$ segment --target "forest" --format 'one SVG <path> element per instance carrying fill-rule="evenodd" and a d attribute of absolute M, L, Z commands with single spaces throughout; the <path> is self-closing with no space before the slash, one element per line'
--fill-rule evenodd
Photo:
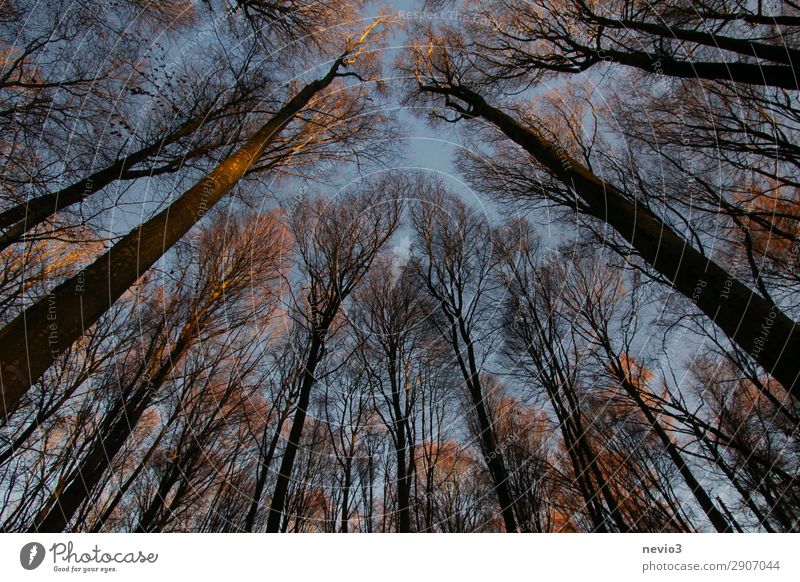
<path fill-rule="evenodd" d="M 438 0 L 385 3 L 362 0 L 4 0 L 0 10 L 0 532 L 798 532 L 800 527 L 800 88 L 800 3 L 791 0 Z"/>

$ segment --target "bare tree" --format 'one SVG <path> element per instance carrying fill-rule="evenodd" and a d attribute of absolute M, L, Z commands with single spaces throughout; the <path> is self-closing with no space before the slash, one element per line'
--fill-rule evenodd
<path fill-rule="evenodd" d="M 28 309 L 0 331 L 0 340 L 20 334 L 28 338 L 29 348 L 25 354 L 11 349 L 8 341 L 2 341 L 5 352 L 0 351 L 0 365 L 3 381 L 3 411 L 14 405 L 30 386 L 51 364 L 54 357 L 63 352 L 89 327 L 151 266 L 239 181 L 286 125 L 323 90 L 329 86 L 362 47 L 363 37 L 349 42 L 347 48 L 334 62 L 325 76 L 308 84 L 296 94 L 240 148 L 160 213 L 125 236 L 108 251 L 74 277 L 61 284 L 44 299 Z"/>
<path fill-rule="evenodd" d="M 411 532 L 411 493 L 416 471 L 415 462 L 417 437 L 414 427 L 421 390 L 425 387 L 420 385 L 424 367 L 441 353 L 442 347 L 424 319 L 432 307 L 415 288 L 412 274 L 403 263 L 410 257 L 386 256 L 382 262 L 374 267 L 357 298 L 359 307 L 355 317 L 355 328 L 363 347 L 360 351 L 365 362 L 376 410 L 392 440 L 396 458 L 396 514 L 397 532 Z"/>
<path fill-rule="evenodd" d="M 740 281 L 711 258 L 695 247 L 648 208 L 638 204 L 616 185 L 599 177 L 565 150 L 561 145 L 546 138 L 541 132 L 488 103 L 484 98 L 469 87 L 445 48 L 440 47 L 426 52 L 417 51 L 415 68 L 421 94 L 443 98 L 446 106 L 456 111 L 458 116 L 470 118 L 481 117 L 526 151 L 554 181 L 561 184 L 573 198 L 572 206 L 579 212 L 602 222 L 613 228 L 648 265 L 701 310 L 735 343 L 747 352 L 782 384 L 787 391 L 797 397 L 800 368 L 786 355 L 800 350 L 800 333 L 796 323 L 778 307 Z"/>
<path fill-rule="evenodd" d="M 385 242 L 393 233 L 399 221 L 403 201 L 407 195 L 405 182 L 386 180 L 366 185 L 362 191 L 347 193 L 331 203 L 321 199 L 299 200 L 290 212 L 289 227 L 295 239 L 303 273 L 301 297 L 296 308 L 296 317 L 300 317 L 306 335 L 300 385 L 296 407 L 273 494 L 267 524 L 267 532 L 279 532 L 295 459 L 302 435 L 312 390 L 317 380 L 315 372 L 325 354 L 327 338 L 340 324 L 340 308 L 371 266 Z"/>
<path fill-rule="evenodd" d="M 440 183 L 430 182 L 420 186 L 419 201 L 412 206 L 411 219 L 418 246 L 411 268 L 415 270 L 420 286 L 437 306 L 436 315 L 430 318 L 443 340 L 449 344 L 478 421 L 480 448 L 490 473 L 507 532 L 517 531 L 517 521 L 514 515 L 513 500 L 509 487 L 509 477 L 501 449 L 497 441 L 481 378 L 481 373 L 491 338 L 492 296 L 498 285 L 491 244 L 491 232 L 488 224 L 477 215 L 475 211 L 446 191 Z"/>
<path fill-rule="evenodd" d="M 478 18 L 472 18 L 474 50 L 484 68 L 500 78 L 521 79 L 547 71 L 559 73 L 580 73 L 603 63 L 613 63 L 651 73 L 679 78 L 720 80 L 755 85 L 768 85 L 790 90 L 799 89 L 791 66 L 800 56 L 795 28 L 782 22 L 776 13 L 777 20 L 751 21 L 748 28 L 741 27 L 735 19 L 713 19 L 713 9 L 704 17 L 700 17 L 695 7 L 671 0 L 644 3 L 633 0 L 619 0 L 598 5 L 583 1 L 539 0 L 532 2 L 502 0 L 477 7 Z"/>
<path fill-rule="evenodd" d="M 196 248 L 198 266 L 196 280 L 192 282 L 190 268 L 183 271 L 190 280 L 180 284 L 172 297 L 163 304 L 151 306 L 151 325 L 143 357 L 129 373 L 125 384 L 119 387 L 119 395 L 109 406 L 93 440 L 91 449 L 59 491 L 50 511 L 36 519 L 30 529 L 36 531 L 61 531 L 69 523 L 75 512 L 99 483 L 111 463 L 130 437 L 142 416 L 152 404 L 193 346 L 222 333 L 230 334 L 253 318 L 268 314 L 275 308 L 276 296 L 269 286 L 279 279 L 282 244 L 281 234 L 276 215 L 255 218 L 240 225 L 230 222 L 224 226 L 219 220 L 206 230 Z M 249 292 L 258 293 L 259 301 L 256 313 L 246 308 Z M 159 317 L 160 308 L 166 315 Z"/>

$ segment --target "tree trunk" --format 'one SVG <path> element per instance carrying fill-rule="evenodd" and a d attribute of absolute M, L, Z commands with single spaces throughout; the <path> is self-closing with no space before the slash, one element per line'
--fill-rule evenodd
<path fill-rule="evenodd" d="M 517 532 L 517 527 L 513 509 L 513 497 L 510 491 L 508 474 L 500 448 L 496 440 L 493 428 L 490 421 L 480 389 L 474 387 L 470 390 L 478 421 L 480 433 L 480 439 L 486 463 L 491 474 L 500 506 L 506 532 Z"/>
<path fill-rule="evenodd" d="M 85 501 L 100 481 L 113 460 L 124 445 L 151 400 L 146 389 L 140 389 L 129 399 L 119 400 L 111 414 L 116 419 L 110 427 L 101 428 L 89 452 L 70 477 L 69 483 L 58 497 L 57 501 L 47 514 L 39 517 L 30 527 L 29 532 L 59 533 L 63 531 L 77 510 Z"/>
<path fill-rule="evenodd" d="M 162 440 L 167 433 L 167 430 L 177 418 L 180 408 L 176 408 L 170 418 L 166 421 L 141 461 L 116 492 L 114 497 L 104 510 L 102 515 L 97 519 L 90 529 L 91 533 L 100 533 L 102 529 L 111 517 L 119 504 L 140 475 L 148 466 L 150 460 L 160 446 Z"/>
<path fill-rule="evenodd" d="M 288 399 L 284 410 L 283 410 L 267 451 L 265 455 L 259 457 L 259 467 L 257 475 L 257 479 L 253 495 L 245 522 L 244 530 L 247 532 L 252 532 L 254 527 L 261 499 L 277 445 L 279 441 L 282 428 L 288 416 L 291 405 L 291 399 Z"/>
<path fill-rule="evenodd" d="M 671 77 L 693 79 L 703 79 L 721 81 L 730 81 L 759 86 L 769 86 L 791 90 L 798 90 L 798 85 L 793 68 L 787 65 L 749 63 L 699 62 L 684 61 L 665 56 L 640 52 L 608 50 L 602 53 L 604 57 L 608 57 L 614 62 L 656 74 L 663 74 Z"/>
<path fill-rule="evenodd" d="M 395 421 L 394 425 L 395 437 L 395 451 L 397 471 L 397 498 L 398 508 L 397 517 L 398 521 L 397 528 L 398 533 L 409 533 L 411 529 L 410 504 L 411 482 L 406 459 L 407 445 L 408 418 L 401 403 L 400 390 L 400 380 L 398 376 L 398 367 L 394 348 L 389 355 L 389 363 L 388 368 L 392 393 L 392 405 Z"/>
<path fill-rule="evenodd" d="M 341 522 L 340 533 L 348 533 L 349 529 L 349 517 L 350 495 L 352 484 L 352 462 L 353 458 L 349 453 L 345 460 L 344 469 L 344 475 L 343 492 L 341 504 Z"/>
<path fill-rule="evenodd" d="M 21 314 L 0 331 L 0 374 L 3 396 L 0 406 L 0 416 L 4 416 L 7 409 L 13 409 L 29 388 L 63 352 L 106 312 L 117 299 L 239 181 L 289 122 L 322 90 L 332 82 L 343 63 L 343 57 L 338 59 L 324 77 L 308 84 L 238 150 L 183 194 L 166 209 L 128 234 L 83 271 L 58 286 L 45 297 Z M 24 341 L 24 349 L 18 344 Z"/>
<path fill-rule="evenodd" d="M 315 370 L 321 358 L 324 340 L 316 333 L 313 334 L 307 358 L 297 406 L 285 451 L 283 455 L 269 512 L 266 531 L 270 533 L 279 533 L 281 526 L 281 517 L 283 513 L 295 459 L 301 438 L 310 398 L 310 393 L 316 381 Z"/>
<path fill-rule="evenodd" d="M 716 506 L 708 494 L 695 477 L 677 447 L 653 413 L 649 406 L 643 400 L 639 390 L 630 380 L 614 355 L 606 344 L 605 348 L 609 357 L 614 375 L 628 394 L 634 401 L 645 417 L 650 426 L 664 446 L 666 451 L 700 506 L 716 530 L 721 533 L 729 533 L 733 531 L 728 521 Z"/>
<path fill-rule="evenodd" d="M 468 384 L 472 400 L 477 416 L 480 440 L 487 465 L 493 480 L 497 497 L 501 507 L 501 512 L 507 532 L 517 532 L 518 530 L 514 513 L 514 499 L 510 489 L 509 477 L 502 452 L 496 438 L 494 427 L 489 417 L 485 402 L 473 346 L 465 325 L 462 319 L 458 318 L 459 332 L 467 347 L 467 361 L 468 369 L 464 367 L 463 359 L 459 353 L 457 357 L 461 363 L 462 371 L 467 371 L 465 379 Z"/>
<path fill-rule="evenodd" d="M 705 31 L 666 26 L 657 23 L 628 19 L 617 20 L 594 15 L 591 20 L 606 27 L 625 30 L 634 30 L 661 37 L 668 40 L 675 39 L 733 52 L 758 59 L 768 60 L 778 63 L 791 66 L 795 63 L 800 62 L 800 51 L 786 46 L 765 43 L 748 39 L 742 39 Z"/>
<path fill-rule="evenodd" d="M 549 142 L 533 129 L 524 126 L 510 116 L 489 104 L 479 95 L 466 88 L 422 87 L 428 90 L 457 97 L 470 105 L 472 115 L 483 117 L 520 146 L 572 190 L 585 204 L 587 213 L 614 228 L 641 256 L 653 269 L 671 281 L 675 289 L 689 299 L 721 329 L 735 343 L 751 356 L 796 398 L 800 396 L 800 327 L 778 308 L 754 292 L 718 264 L 698 251 L 649 210 L 630 201 L 619 189 L 597 177 L 557 145 Z"/>
<path fill-rule="evenodd" d="M 170 466 L 167 472 L 162 478 L 153 498 L 147 508 L 142 514 L 135 530 L 136 533 L 154 533 L 159 531 L 163 526 L 163 514 L 166 507 L 166 500 L 169 493 L 182 476 L 183 472 L 180 464 L 177 462 Z"/>
<path fill-rule="evenodd" d="M 397 487 L 398 509 L 398 524 L 397 529 L 398 533 L 410 533 L 411 529 L 410 502 L 411 487 L 410 478 L 410 473 L 406 464 L 406 451 L 405 444 L 402 445 L 398 444 L 396 452 L 398 477 Z"/>

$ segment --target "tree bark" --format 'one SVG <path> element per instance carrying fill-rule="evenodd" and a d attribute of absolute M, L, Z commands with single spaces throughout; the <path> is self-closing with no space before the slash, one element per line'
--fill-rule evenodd
<path fill-rule="evenodd" d="M 68 484 L 46 515 L 40 516 L 30 527 L 29 532 L 52 533 L 62 532 L 80 507 L 98 484 L 115 457 L 122 448 L 150 402 L 146 390 L 139 389 L 130 399 L 118 401 L 111 414 L 116 419 L 111 426 L 100 430 L 89 452 L 73 473 Z"/>
<path fill-rule="evenodd" d="M 407 533 L 411 532 L 410 497 L 411 490 L 410 475 L 406 459 L 407 445 L 408 418 L 401 403 L 399 369 L 397 362 L 396 347 L 394 343 L 390 346 L 388 355 L 389 361 L 388 369 L 391 387 L 392 408 L 395 420 L 394 428 L 395 436 L 395 451 L 397 471 L 397 484 L 398 522 L 397 529 L 398 533 Z M 413 455 L 413 451 L 409 451 L 409 456 Z"/>
<path fill-rule="evenodd" d="M 800 51 L 783 45 L 770 44 L 753 40 L 728 36 L 700 30 L 666 26 L 658 23 L 627 19 L 618 20 L 594 15 L 589 17 L 591 21 L 609 28 L 625 30 L 634 30 L 661 37 L 667 40 L 674 39 L 695 43 L 717 49 L 721 49 L 750 57 L 767 60 L 786 65 L 792 66 L 800 61 Z"/>
<path fill-rule="evenodd" d="M 453 335 L 459 334 L 466 344 L 468 361 L 464 362 L 462 356 L 458 352 L 458 339 L 453 338 L 458 360 L 468 386 L 478 422 L 480 443 L 489 471 L 492 476 L 506 531 L 511 532 L 518 532 L 514 509 L 514 499 L 510 489 L 509 477 L 502 452 L 496 438 L 494 427 L 490 418 L 485 402 L 473 345 L 471 338 L 462 319 L 457 317 L 458 333 L 455 328 L 457 322 L 453 320 Z"/>

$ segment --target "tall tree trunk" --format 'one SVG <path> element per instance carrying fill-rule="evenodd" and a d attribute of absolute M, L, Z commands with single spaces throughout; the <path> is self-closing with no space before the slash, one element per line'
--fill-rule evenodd
<path fill-rule="evenodd" d="M 163 439 L 167 435 L 167 430 L 177 418 L 181 408 L 177 407 L 169 417 L 148 449 L 147 452 L 134 470 L 117 490 L 113 498 L 104 510 L 101 516 L 98 517 L 90 529 L 91 533 L 99 533 L 111 517 L 116 509 L 131 487 L 136 481 L 141 473 L 149 466 L 149 462 L 155 453 L 159 448 Z"/>
<path fill-rule="evenodd" d="M 586 206 L 582 210 L 612 227 L 630 244 L 653 269 L 671 281 L 675 289 L 693 302 L 705 314 L 735 343 L 751 356 L 796 398 L 800 396 L 800 326 L 774 305 L 754 292 L 714 261 L 705 256 L 649 210 L 629 200 L 619 189 L 599 178 L 569 155 L 559 146 L 550 142 L 532 128 L 524 126 L 510 116 L 489 104 L 477 93 L 462 87 L 423 86 L 422 90 L 450 95 L 470 104 L 470 115 L 483 117 L 524 149 L 558 179 L 573 190 Z"/>
<path fill-rule="evenodd" d="M 137 533 L 160 532 L 169 522 L 187 494 L 198 489 L 191 483 L 198 471 L 207 460 L 204 450 L 216 437 L 223 408 L 238 383 L 230 381 L 225 392 L 217 397 L 208 417 L 198 416 L 198 408 L 187 413 L 182 400 L 176 404 L 186 416 L 175 446 L 175 456 L 169 468 L 160 481 L 156 493 L 140 517 L 138 525 L 135 529 Z M 177 483 L 175 494 L 167 501 L 171 491 Z"/>
<path fill-rule="evenodd" d="M 341 522 L 340 533 L 348 533 L 349 529 L 349 517 L 350 495 L 352 484 L 352 464 L 353 458 L 349 453 L 345 459 L 344 470 L 344 475 L 343 492 L 341 506 Z"/>
<path fill-rule="evenodd" d="M 135 529 L 135 533 L 153 533 L 159 531 L 163 526 L 163 515 L 167 502 L 167 497 L 174 486 L 181 478 L 183 472 L 180 463 L 176 462 L 170 466 L 167 472 L 160 481 L 157 489 L 151 501 L 140 517 L 139 523 Z"/>
<path fill-rule="evenodd" d="M 85 501 L 100 481 L 108 467 L 127 441 L 130 434 L 146 409 L 151 399 L 146 388 L 140 387 L 129 399 L 120 399 L 109 416 L 115 419 L 111 425 L 100 429 L 89 452 L 72 474 L 67 485 L 58 496 L 56 502 L 46 515 L 38 516 L 30 527 L 29 532 L 38 532 L 57 533 L 63 531 L 77 510 Z"/>
<path fill-rule="evenodd" d="M 575 478 L 596 533 L 603 533 L 614 530 L 607 523 L 610 517 L 617 531 L 625 532 L 630 531 L 621 513 L 618 502 L 598 464 L 598 458 L 589 439 L 588 431 L 583 422 L 580 407 L 565 374 L 559 373 L 561 382 L 555 384 L 545 381 L 549 399 L 556 413 L 567 452 L 575 474 Z"/>
<path fill-rule="evenodd" d="M 517 532 L 517 527 L 513 509 L 513 497 L 510 490 L 508 472 L 487 411 L 480 386 L 471 386 L 470 391 L 479 426 L 481 447 L 483 451 L 485 460 L 491 474 L 496 494 L 501 507 L 501 511 L 506 531 L 511 532 Z"/>
<path fill-rule="evenodd" d="M 398 533 L 407 533 L 411 532 L 410 498 L 411 488 L 410 473 L 406 458 L 407 444 L 408 418 L 401 403 L 399 371 L 396 356 L 396 352 L 393 348 L 389 355 L 389 363 L 388 368 L 390 379 L 392 395 L 392 407 L 395 420 L 394 424 L 395 440 L 395 451 L 397 471 L 397 498 L 398 508 L 397 517 L 398 521 L 397 528 Z M 407 377 L 404 382 L 407 384 Z"/>
<path fill-rule="evenodd" d="M 240 180 L 261 155 L 264 150 L 310 101 L 333 81 L 345 58 L 339 57 L 324 77 L 308 84 L 282 107 L 279 112 L 238 150 L 183 194 L 166 209 L 131 232 L 80 273 L 58 286 L 45 297 L 21 314 L 0 331 L 0 379 L 2 383 L 2 401 L 0 405 L 0 416 L 5 415 L 7 409 L 13 409 L 29 388 L 62 353 L 107 311 L 114 302 Z M 24 348 L 20 348 L 19 341 L 24 341 Z"/>
<path fill-rule="evenodd" d="M 285 407 L 281 414 L 279 421 L 271 440 L 266 455 L 260 450 L 258 469 L 256 483 L 244 527 L 245 532 L 252 532 L 255 524 L 255 522 L 263 493 L 276 448 L 280 438 L 280 434 L 284 424 L 289 414 L 291 406 L 291 399 L 287 399 Z"/>
<path fill-rule="evenodd" d="M 397 529 L 398 533 L 409 533 L 411 529 L 410 503 L 411 487 L 410 472 L 406 463 L 406 450 L 405 443 L 398 443 L 396 450 L 396 456 L 398 476 L 397 488 L 398 508 L 398 522 Z"/>
<path fill-rule="evenodd" d="M 775 532 L 769 521 L 770 515 L 762 512 L 753 496 L 754 491 L 740 480 L 736 472 L 722 456 L 719 451 L 717 442 L 712 442 L 706 430 L 691 420 L 689 420 L 690 426 L 698 441 L 711 457 L 712 461 L 725 475 L 744 501 L 748 508 L 759 521 L 760 525 L 769 533 Z M 756 492 L 761 493 L 760 488 Z"/>
<path fill-rule="evenodd" d="M 269 511 L 266 532 L 271 533 L 278 533 L 281 529 L 281 521 L 289 488 L 294 463 L 301 439 L 310 398 L 311 391 L 316 381 L 315 370 L 322 356 L 324 340 L 318 333 L 313 332 L 304 371 L 298 402 L 285 451 L 283 455 Z"/>
<path fill-rule="evenodd" d="M 662 443 L 668 455 L 682 476 L 687 486 L 710 521 L 717 531 L 721 533 L 729 533 L 733 531 L 728 521 L 716 506 L 709 495 L 697 480 L 675 444 L 653 413 L 651 409 L 644 401 L 638 387 L 634 385 L 613 352 L 608 345 L 603 345 L 610 360 L 612 373 L 641 411 L 651 428 Z"/>
<path fill-rule="evenodd" d="M 468 386 L 478 422 L 480 443 L 490 473 L 492 477 L 495 490 L 500 506 L 506 532 L 518 532 L 514 509 L 514 499 L 510 489 L 510 480 L 501 449 L 496 437 L 495 431 L 486 406 L 473 344 L 463 320 L 459 317 L 457 321 L 458 333 L 455 328 L 456 322 L 454 321 L 453 338 L 458 360 Z M 456 333 L 460 335 L 466 345 L 467 351 L 467 361 L 463 362 L 463 357 L 458 353 Z"/>
<path fill-rule="evenodd" d="M 553 347 L 557 342 L 538 318 L 534 316 L 531 320 L 536 341 L 526 341 L 526 350 L 538 373 L 540 381 L 556 416 L 566 451 L 574 473 L 574 481 L 584 501 L 584 506 L 593 527 L 592 531 L 596 533 L 605 533 L 610 531 L 607 521 L 609 512 L 619 531 L 625 532 L 629 529 L 622 516 L 617 502 L 598 466 L 597 457 L 582 419 L 582 411 L 578 397 L 574 389 L 573 380 Z M 540 312 L 529 300 L 527 307 L 533 315 Z"/>

